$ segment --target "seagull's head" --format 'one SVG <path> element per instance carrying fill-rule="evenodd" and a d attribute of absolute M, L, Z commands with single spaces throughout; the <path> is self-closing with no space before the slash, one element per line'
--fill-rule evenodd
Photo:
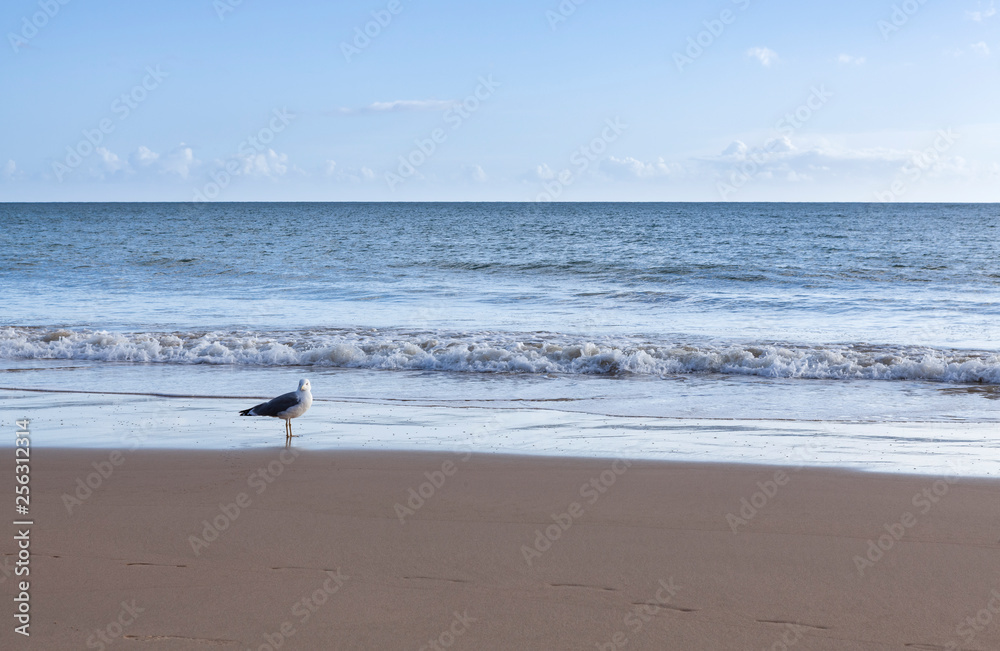
<path fill-rule="evenodd" d="M 301 379 L 298 386 L 298 391 L 311 391 L 311 385 L 309 379 Z"/>

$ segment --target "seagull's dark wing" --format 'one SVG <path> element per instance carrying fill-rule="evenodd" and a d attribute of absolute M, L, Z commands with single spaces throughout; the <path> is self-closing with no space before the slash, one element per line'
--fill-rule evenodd
<path fill-rule="evenodd" d="M 296 392 L 289 392 L 264 403 L 258 405 L 249 409 L 241 411 L 239 415 L 260 416 L 274 416 L 298 404 L 299 400 L 298 396 Z"/>

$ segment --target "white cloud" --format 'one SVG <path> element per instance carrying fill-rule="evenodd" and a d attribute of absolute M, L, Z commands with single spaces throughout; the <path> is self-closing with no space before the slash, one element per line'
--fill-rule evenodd
<path fill-rule="evenodd" d="M 739 140 L 734 141 L 723 150 L 719 157 L 720 160 L 737 161 L 742 161 L 754 157 L 759 158 L 763 156 L 767 157 L 777 154 L 787 153 L 796 150 L 795 146 L 787 135 L 782 137 L 767 140 L 762 147 L 749 148 L 743 141 Z"/>
<path fill-rule="evenodd" d="M 11 159 L 9 159 L 0 171 L 0 177 L 8 179 L 12 179 L 17 171 L 17 167 L 15 161 Z"/>
<path fill-rule="evenodd" d="M 847 54 L 840 54 L 837 59 L 838 63 L 849 65 L 863 65 L 866 61 L 866 57 L 858 57 Z"/>
<path fill-rule="evenodd" d="M 555 178 L 555 173 L 548 165 L 543 163 L 543 164 L 537 166 L 534 171 L 534 177 L 538 180 L 550 180 Z"/>
<path fill-rule="evenodd" d="M 984 22 L 997 14 L 997 10 L 995 6 L 995 2 L 992 0 L 987 8 L 982 8 L 982 4 L 981 2 L 977 11 L 967 11 L 965 16 L 976 22 Z"/>
<path fill-rule="evenodd" d="M 680 166 L 676 164 L 670 164 L 664 158 L 660 157 L 655 161 L 649 162 L 644 162 L 632 157 L 619 158 L 612 156 L 602 162 L 601 169 L 613 177 L 644 179 L 668 176 L 680 170 Z"/>
<path fill-rule="evenodd" d="M 735 140 L 722 152 L 722 156 L 730 156 L 736 158 L 743 158 L 748 150 L 747 144 L 739 140 Z"/>
<path fill-rule="evenodd" d="M 924 200 L 944 188 L 991 187 L 1000 171 L 1000 164 L 958 156 L 953 148 L 963 137 L 949 129 L 937 132 L 909 134 L 903 141 L 909 143 L 892 146 L 871 146 L 872 134 L 856 134 L 847 143 L 814 136 L 794 139 L 774 139 L 744 150 L 740 141 L 735 142 L 718 155 L 682 161 L 685 178 L 709 178 L 723 199 L 731 200 L 788 197 L 807 198 L 821 192 L 830 197 L 840 196 L 829 192 L 835 188 L 856 200 L 884 196 L 887 189 L 902 180 L 905 191 L 896 191 L 897 197 L 909 200 Z"/>
<path fill-rule="evenodd" d="M 755 146 L 748 146 L 743 140 L 734 140 L 717 155 L 670 160 L 663 157 L 643 160 L 632 156 L 610 156 L 601 160 L 597 168 L 603 178 L 611 180 L 636 180 L 678 183 L 683 179 L 712 178 L 728 183 L 734 175 L 748 174 L 754 180 L 769 183 L 841 182 L 849 178 L 853 184 L 875 178 L 891 179 L 905 165 L 916 165 L 927 176 L 963 176 L 969 166 L 959 157 L 941 151 L 936 157 L 929 158 L 920 150 L 879 147 L 855 148 L 819 142 L 805 144 L 784 136 L 777 136 L 763 141 Z M 523 179 L 529 182 L 547 181 L 558 176 L 547 165 L 539 165 Z M 934 142 L 935 135 L 931 134 L 928 142 Z"/>
<path fill-rule="evenodd" d="M 768 67 L 779 60 L 776 52 L 766 47 L 752 47 L 746 53 L 746 55 L 752 58 L 756 58 L 763 66 Z"/>
<path fill-rule="evenodd" d="M 771 139 L 767 140 L 764 146 L 765 150 L 775 153 L 786 153 L 791 152 L 797 149 L 788 136 L 783 136 L 779 138 Z"/>
<path fill-rule="evenodd" d="M 454 106 L 456 102 L 450 100 L 446 101 L 432 100 L 398 100 L 390 102 L 376 102 L 366 107 L 368 110 L 381 112 L 386 111 L 419 111 L 428 110 L 432 111 L 445 110 Z"/>
<path fill-rule="evenodd" d="M 145 168 L 155 163 L 160 157 L 159 153 L 154 152 L 145 146 L 141 146 L 129 156 L 129 161 L 132 166 L 136 168 Z"/>
<path fill-rule="evenodd" d="M 981 56 L 990 56 L 990 47 L 984 42 L 982 41 L 977 43 L 970 45 L 972 51 Z"/>
<path fill-rule="evenodd" d="M 397 100 L 386 102 L 374 102 L 362 108 L 341 108 L 336 111 L 343 114 L 363 114 L 412 111 L 443 111 L 456 106 L 458 102 L 451 100 Z"/>
<path fill-rule="evenodd" d="M 126 172 L 133 173 L 149 173 L 172 174 L 184 179 L 188 179 L 192 169 L 201 163 L 195 159 L 192 148 L 184 143 L 180 144 L 165 155 L 158 153 L 143 145 L 138 147 L 128 158 L 128 162 L 122 165 Z"/>
<path fill-rule="evenodd" d="M 463 165 L 462 171 L 465 179 L 472 182 L 479 183 L 485 182 L 487 179 L 486 173 L 480 165 L 473 165 L 469 166 Z"/>
<path fill-rule="evenodd" d="M 97 147 L 95 150 L 96 156 L 96 165 L 91 168 L 91 172 L 95 175 L 103 179 L 107 175 L 113 175 L 121 171 L 127 170 L 128 164 L 120 159 L 118 155 L 104 147 Z"/>
<path fill-rule="evenodd" d="M 238 174 L 245 176 L 262 177 L 277 177 L 284 176 L 288 170 L 288 155 L 276 153 L 273 149 L 269 149 L 265 152 L 260 152 L 243 155 L 236 158 L 240 166 Z"/>
<path fill-rule="evenodd" d="M 924 135 L 927 146 L 922 149 L 836 146 L 824 141 L 808 146 L 798 146 L 787 138 L 772 139 L 759 147 L 749 148 L 745 151 L 734 143 L 718 156 L 701 160 L 714 174 L 721 188 L 727 188 L 725 198 L 736 198 L 735 191 L 744 186 L 761 183 L 765 192 L 775 184 L 815 182 L 826 184 L 849 183 L 855 185 L 881 184 L 887 187 L 897 178 L 939 179 L 967 181 L 987 176 L 991 170 L 988 166 L 970 162 L 949 150 L 961 137 L 950 130 Z"/>
<path fill-rule="evenodd" d="M 288 155 L 283 153 L 279 153 L 272 149 L 264 151 L 252 151 L 238 154 L 227 159 L 216 159 L 213 163 L 214 170 L 223 170 L 234 177 L 275 178 L 284 177 L 290 170 L 294 171 L 299 170 L 294 165 L 290 166 Z M 171 154 L 172 161 L 170 167 L 164 166 L 163 170 L 183 176 L 189 172 L 190 168 L 200 163 L 194 160 L 191 148 L 182 145 Z"/>
<path fill-rule="evenodd" d="M 375 171 L 365 166 L 358 168 L 345 168 L 333 160 L 327 160 L 323 165 L 322 170 L 323 176 L 335 182 L 346 182 L 357 184 L 364 182 L 373 181 L 376 177 Z"/>
<path fill-rule="evenodd" d="M 162 162 L 161 169 L 166 173 L 176 174 L 184 179 L 188 178 L 192 168 L 198 165 L 199 161 L 195 159 L 192 148 L 182 143 L 170 152 Z"/>

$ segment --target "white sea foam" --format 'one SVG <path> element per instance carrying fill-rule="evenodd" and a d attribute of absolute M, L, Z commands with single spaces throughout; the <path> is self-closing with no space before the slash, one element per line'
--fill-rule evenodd
<path fill-rule="evenodd" d="M 10 359 L 62 359 L 152 363 L 269 366 L 317 366 L 380 369 L 409 369 L 465 372 L 636 375 L 661 375 L 719 373 L 807 379 L 924 380 L 958 383 L 1000 383 L 1000 354 L 986 351 L 965 351 L 924 347 L 845 344 L 817 346 L 770 343 L 753 344 L 651 341 L 623 338 L 587 340 L 559 334 L 478 333 L 442 333 L 365 330 L 333 330 L 293 332 L 159 332 L 137 333 L 39 328 L 7 328 L 0 331 L 0 357 Z"/>

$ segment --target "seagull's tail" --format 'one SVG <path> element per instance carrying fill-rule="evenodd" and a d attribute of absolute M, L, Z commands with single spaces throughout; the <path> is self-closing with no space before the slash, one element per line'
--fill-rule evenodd
<path fill-rule="evenodd" d="M 253 408 L 249 408 L 241 411 L 239 413 L 240 416 L 250 416 L 255 414 L 252 414 Z"/>

